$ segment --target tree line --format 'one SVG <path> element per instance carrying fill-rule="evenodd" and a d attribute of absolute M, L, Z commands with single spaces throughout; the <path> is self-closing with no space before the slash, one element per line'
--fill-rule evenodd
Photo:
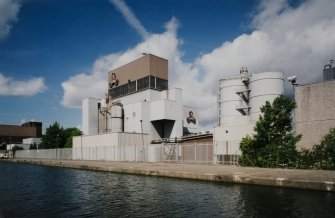
<path fill-rule="evenodd" d="M 79 129 L 75 127 L 69 128 L 64 129 L 58 122 L 55 122 L 47 128 L 45 134 L 42 136 L 41 143 L 39 146 L 40 149 L 44 149 L 63 148 L 72 148 L 72 139 L 74 136 L 78 136 L 82 135 L 82 133 Z"/>
<path fill-rule="evenodd" d="M 307 149 L 297 150 L 296 144 L 301 139 L 302 135 L 294 135 L 292 131 L 292 118 L 291 114 L 296 107 L 295 101 L 289 99 L 282 95 L 274 100 L 272 104 L 268 101 L 261 108 L 262 115 L 259 118 L 254 128 L 255 134 L 242 138 L 240 145 L 240 149 L 242 154 L 239 159 L 239 164 L 242 166 L 267 167 L 276 168 L 290 168 L 313 169 L 335 169 L 335 128 L 330 129 L 328 134 L 324 136 L 320 143 L 312 147 L 312 149 Z"/>

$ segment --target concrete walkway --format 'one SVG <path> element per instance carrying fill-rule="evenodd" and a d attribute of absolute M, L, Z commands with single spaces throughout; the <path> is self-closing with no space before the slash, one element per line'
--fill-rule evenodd
<path fill-rule="evenodd" d="M 335 192 L 335 171 L 315 170 L 278 169 L 258 168 L 218 165 L 187 164 L 175 163 L 158 163 L 136 162 L 118 162 L 96 161 L 58 160 L 44 159 L 14 159 L 7 162 L 32 164 L 89 170 L 100 171 L 123 173 L 136 174 L 152 176 L 158 176 L 180 178 L 202 180 L 233 183 L 252 184 L 270 186 L 294 188 L 327 191 Z"/>

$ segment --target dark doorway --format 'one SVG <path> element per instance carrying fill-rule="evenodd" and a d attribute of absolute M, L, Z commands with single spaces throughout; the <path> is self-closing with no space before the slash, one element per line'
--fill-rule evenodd
<path fill-rule="evenodd" d="M 151 121 L 152 124 L 154 128 L 160 137 L 161 138 L 171 138 L 172 129 L 173 129 L 175 121 L 173 120 L 157 120 L 155 121 Z"/>

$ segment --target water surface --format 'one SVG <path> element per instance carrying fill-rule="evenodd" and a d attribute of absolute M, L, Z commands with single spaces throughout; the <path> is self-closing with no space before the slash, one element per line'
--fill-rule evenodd
<path fill-rule="evenodd" d="M 0 217 L 335 217 L 335 193 L 266 187 L 247 185 L 228 184 L 177 179 L 89 171 L 33 165 L 6 163 L 0 161 Z"/>

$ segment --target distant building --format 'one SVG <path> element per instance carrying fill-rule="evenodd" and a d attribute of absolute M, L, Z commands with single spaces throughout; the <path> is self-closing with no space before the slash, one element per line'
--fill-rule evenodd
<path fill-rule="evenodd" d="M 20 126 L 16 125 L 8 125 L 0 124 L 0 144 L 4 143 L 9 144 L 21 144 L 23 143 L 23 139 L 28 138 L 41 138 L 42 136 L 42 123 L 40 122 L 34 122 L 31 121 L 24 123 Z"/>
<path fill-rule="evenodd" d="M 41 145 L 42 139 L 40 138 L 26 138 L 24 139 L 23 140 L 23 144 L 36 144 L 38 146 L 40 143 Z"/>
<path fill-rule="evenodd" d="M 267 101 L 273 102 L 275 98 L 284 93 L 284 83 L 283 72 L 276 70 L 269 71 L 256 74 L 249 74 L 247 68 L 243 67 L 240 72 L 240 75 L 235 77 L 220 79 L 218 82 L 217 107 L 217 124 L 214 129 L 214 140 L 213 151 L 215 162 L 230 163 L 235 163 L 237 157 L 240 153 L 239 146 L 241 139 L 247 135 L 252 135 L 254 132 L 253 128 L 261 113 L 260 109 L 265 103 Z"/>
<path fill-rule="evenodd" d="M 335 67 L 333 65 L 333 59 L 332 61 L 331 59 L 330 64 L 326 64 L 324 67 L 323 71 L 324 81 L 334 80 L 335 78 Z"/>
<path fill-rule="evenodd" d="M 6 150 L 9 151 L 13 150 L 14 147 L 19 147 L 23 149 L 24 150 L 29 150 L 31 145 L 32 144 L 27 144 L 21 143 L 19 144 L 7 144 Z"/>

